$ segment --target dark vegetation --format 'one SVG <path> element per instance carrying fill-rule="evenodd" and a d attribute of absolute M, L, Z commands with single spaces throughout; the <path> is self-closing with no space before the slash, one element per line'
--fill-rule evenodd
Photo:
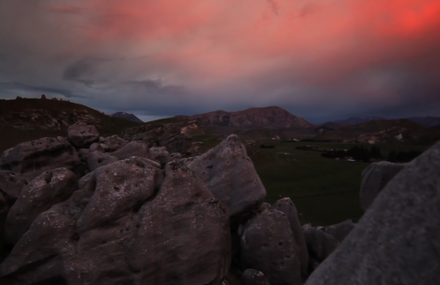
<path fill-rule="evenodd" d="M 340 159 L 344 159 L 350 158 L 359 161 L 366 162 L 370 162 L 377 159 L 378 160 L 383 158 L 379 147 L 373 146 L 369 149 L 361 145 L 362 146 L 355 146 L 349 149 L 343 150 L 338 149 L 334 150 L 326 151 L 320 155 L 325 158 Z"/>

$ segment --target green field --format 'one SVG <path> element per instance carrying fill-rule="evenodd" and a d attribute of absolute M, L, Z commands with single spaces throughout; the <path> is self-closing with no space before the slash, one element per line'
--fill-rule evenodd
<path fill-rule="evenodd" d="M 359 219 L 363 213 L 359 205 L 358 196 L 361 180 L 361 173 L 370 164 L 361 162 L 353 162 L 322 158 L 320 152 L 300 150 L 295 150 L 296 146 L 311 145 L 320 148 L 351 148 L 355 144 L 331 143 L 317 143 L 301 142 L 291 143 L 269 142 L 276 147 L 272 149 L 263 149 L 259 148 L 256 154 L 249 153 L 254 163 L 256 169 L 267 191 L 267 202 L 272 203 L 281 197 L 291 197 L 297 208 L 302 223 L 311 223 L 315 225 L 327 225 L 337 223 L 349 218 Z M 421 146 L 398 144 L 377 144 L 385 157 L 392 150 L 412 150 L 425 151 L 429 146 Z M 281 152 L 287 152 L 291 155 L 277 154 Z M 254 152 L 257 150 L 248 148 L 248 152 Z"/>

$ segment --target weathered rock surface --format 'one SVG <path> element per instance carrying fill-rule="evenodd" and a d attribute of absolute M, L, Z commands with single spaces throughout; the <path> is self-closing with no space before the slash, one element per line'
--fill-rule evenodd
<path fill-rule="evenodd" d="M 167 147 L 153 147 L 149 149 L 149 158 L 152 160 L 156 161 L 162 165 L 164 165 L 171 160 L 171 157 L 166 148 Z"/>
<path fill-rule="evenodd" d="M 431 285 L 440 283 L 439 275 L 440 269 L 440 209 L 440 141 L 423 154 L 412 161 L 389 182 L 370 206 L 359 222 L 342 243 L 317 269 L 308 280 L 307 285 L 347 285 L 386 284 L 390 285 L 405 284 Z"/>
<path fill-rule="evenodd" d="M 128 158 L 132 156 L 142 157 L 147 158 L 149 157 L 149 149 L 147 144 L 143 142 L 139 141 L 132 141 L 122 147 L 111 154 L 113 156 L 119 159 L 120 160 Z"/>
<path fill-rule="evenodd" d="M 65 139 L 61 137 L 55 138 L 46 137 L 37 140 L 24 142 L 3 152 L 0 158 L 0 169 L 13 171 L 24 175 L 28 179 L 32 179 L 45 171 L 61 167 L 65 167 L 72 170 L 79 166 L 81 163 L 78 154 L 73 146 Z"/>
<path fill-rule="evenodd" d="M 309 257 L 309 272 L 311 272 L 337 248 L 340 243 L 335 237 L 326 232 L 325 227 L 317 226 L 319 227 L 313 227 L 308 224 L 302 227 L 304 233 L 306 244 L 308 249 Z"/>
<path fill-rule="evenodd" d="M 111 152 L 116 150 L 122 147 L 128 143 L 127 141 L 117 135 L 114 135 L 100 139 L 100 142 L 106 145 L 105 151 Z"/>
<path fill-rule="evenodd" d="M 3 192 L 4 195 L 7 196 L 11 197 L 15 201 L 18 197 L 20 194 L 23 187 L 28 184 L 28 183 L 27 179 L 20 174 L 12 171 L 2 170 L 0 170 L 0 192 Z"/>
<path fill-rule="evenodd" d="M 30 181 L 22 190 L 17 200 L 10 209 L 6 219 L 5 230 L 5 237 L 7 242 L 11 244 L 15 244 L 29 228 L 38 215 L 47 210 L 52 206 L 67 199 L 77 189 L 78 185 L 75 174 L 66 168 L 60 168 L 47 171 Z"/>
<path fill-rule="evenodd" d="M 93 150 L 95 151 L 90 151 L 87 158 L 87 163 L 89 167 L 90 170 L 93 171 L 102 166 L 105 165 L 118 161 L 118 160 L 119 159 L 114 156 L 102 152 L 97 150 Z"/>
<path fill-rule="evenodd" d="M 331 235 L 340 243 L 344 240 L 347 235 L 351 232 L 356 225 L 352 220 L 348 219 L 340 223 L 325 227 L 326 234 L 327 233 Z"/>
<path fill-rule="evenodd" d="M 402 163 L 380 162 L 370 164 L 363 172 L 362 175 L 362 180 L 359 197 L 360 201 L 361 207 L 364 211 L 368 208 L 377 196 L 392 178 L 404 168 L 407 164 Z"/>
<path fill-rule="evenodd" d="M 241 280 L 243 285 L 270 285 L 264 274 L 260 271 L 253 269 L 247 269 L 243 272 Z"/>
<path fill-rule="evenodd" d="M 258 208 L 264 200 L 266 195 L 266 191 L 257 173 L 251 160 L 247 155 L 245 147 L 236 135 L 230 135 L 214 148 L 199 156 L 192 158 L 186 160 L 187 166 L 195 172 L 207 185 L 216 198 L 227 206 L 230 217 L 236 217 L 248 213 L 252 209 Z"/>
<path fill-rule="evenodd" d="M 266 277 L 272 285 L 296 285 L 302 284 L 301 277 L 301 266 L 298 252 L 295 251 L 296 246 L 295 242 L 288 218 L 283 212 L 272 209 L 265 209 L 247 221 L 241 240 L 241 265 L 243 269 L 255 269 L 263 272 Z"/>
<path fill-rule="evenodd" d="M 72 144 L 73 145 L 78 148 L 84 148 L 88 147 L 93 143 L 99 141 L 99 134 L 95 126 L 91 125 L 79 124 L 72 124 L 68 129 L 68 139 Z"/>
<path fill-rule="evenodd" d="M 302 230 L 301 225 L 299 221 L 297 211 L 295 206 L 290 198 L 286 197 L 279 200 L 275 202 L 273 207 L 277 210 L 283 212 L 289 220 L 290 226 L 294 237 L 295 245 L 295 252 L 297 252 L 301 265 L 301 269 L 303 280 L 308 277 L 308 251 L 303 231 Z"/>
<path fill-rule="evenodd" d="M 207 187 L 189 169 L 177 162 L 171 162 L 162 170 L 156 167 L 157 163 L 138 157 L 133 157 L 98 168 L 81 182 L 81 190 L 75 191 L 69 199 L 52 207 L 38 216 L 29 229 L 15 246 L 0 268 L 0 284 L 45 284 L 54 280 L 61 284 L 209 284 L 220 285 L 229 267 L 230 249 L 229 224 L 226 208 L 215 199 Z"/>

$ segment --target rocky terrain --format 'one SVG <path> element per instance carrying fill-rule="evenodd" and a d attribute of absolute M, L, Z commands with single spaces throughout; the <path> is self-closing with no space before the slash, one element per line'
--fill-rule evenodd
<path fill-rule="evenodd" d="M 0 284 L 270 284 L 274 285 L 327 284 L 438 284 L 437 272 L 440 268 L 439 245 L 435 237 L 439 234 L 438 210 L 440 158 L 440 142 L 409 164 L 396 165 L 380 163 L 372 164 L 363 174 L 360 201 L 366 211 L 359 223 L 349 220 L 327 227 L 300 224 L 296 207 L 290 198 L 282 198 L 271 205 L 264 202 L 266 192 L 240 139 L 235 135 L 228 136 L 215 147 L 202 154 L 183 158 L 182 153 L 172 151 L 165 146 L 149 145 L 149 130 L 127 131 L 125 139 L 115 135 L 102 138 L 94 125 L 74 124 L 68 128 L 67 137 L 46 138 L 22 143 L 4 152 L 0 158 L 0 235 L 4 254 L 0 269 Z M 197 131 L 197 123 L 184 123 L 178 128 L 179 134 Z M 167 141 L 154 138 L 155 143 Z"/>
<path fill-rule="evenodd" d="M 376 120 L 363 123 L 352 126 L 348 126 L 336 128 L 332 128 L 331 125 L 321 126 L 314 130 L 319 134 L 313 139 L 320 140 L 338 141 L 348 143 L 382 143 L 395 142 L 408 143 L 431 144 L 440 139 L 440 132 L 431 128 L 427 128 L 422 126 L 407 119 L 402 119 L 400 120 Z"/>
<path fill-rule="evenodd" d="M 117 112 L 111 115 L 111 116 L 116 118 L 120 118 L 131 121 L 137 123 L 143 123 L 143 121 L 141 120 L 133 114 L 124 112 Z"/>

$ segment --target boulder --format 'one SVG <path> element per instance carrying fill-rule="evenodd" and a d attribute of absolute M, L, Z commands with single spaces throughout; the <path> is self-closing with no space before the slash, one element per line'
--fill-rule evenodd
<path fill-rule="evenodd" d="M 128 143 L 127 141 L 117 135 L 114 135 L 100 139 L 100 142 L 106 146 L 104 149 L 105 151 L 110 152 L 115 151 L 124 146 Z"/>
<path fill-rule="evenodd" d="M 147 158 L 149 157 L 149 149 L 147 144 L 143 142 L 137 141 L 132 141 L 122 147 L 111 154 L 113 156 L 119 159 L 120 160 L 128 158 L 132 156 L 142 157 Z"/>
<path fill-rule="evenodd" d="M 335 237 L 328 233 L 326 231 L 325 227 L 314 227 L 308 224 L 307 224 L 302 227 L 305 239 L 309 254 L 310 261 L 309 264 L 309 272 L 313 271 L 313 263 L 320 263 L 324 260 L 337 248 L 340 243 Z"/>
<path fill-rule="evenodd" d="M 261 271 L 272 285 L 298 285 L 302 284 L 301 275 L 301 266 L 298 253 L 295 249 L 296 245 L 289 221 L 283 212 L 273 209 L 264 209 L 262 212 L 257 214 L 247 221 L 241 239 L 241 267 L 244 269 L 255 269 Z"/>
<path fill-rule="evenodd" d="M 81 161 L 81 162 L 86 163 L 87 163 L 88 156 L 90 152 L 90 149 L 87 149 L 83 148 L 78 150 L 78 154 Z"/>
<path fill-rule="evenodd" d="M 407 164 L 403 163 L 393 163 L 384 161 L 370 164 L 362 173 L 362 179 L 359 197 L 360 201 L 361 207 L 364 211 L 369 207 L 379 193 L 395 175 L 401 171 Z"/>
<path fill-rule="evenodd" d="M 11 244 L 15 244 L 29 228 L 38 215 L 47 210 L 52 206 L 67 199 L 77 189 L 78 185 L 75 174 L 66 168 L 59 168 L 53 170 L 47 171 L 37 177 L 31 181 L 23 188 L 17 200 L 8 213 L 5 226 L 5 237 L 7 242 Z"/>
<path fill-rule="evenodd" d="M 243 285 L 270 285 L 264 274 L 260 271 L 253 269 L 247 269 L 243 272 L 242 276 L 241 281 Z"/>
<path fill-rule="evenodd" d="M 331 235 L 340 243 L 344 240 L 347 235 L 351 232 L 356 225 L 352 220 L 348 219 L 340 223 L 325 227 L 325 232 Z"/>
<path fill-rule="evenodd" d="M 302 230 L 301 225 L 299 221 L 297 211 L 295 206 L 290 198 L 286 197 L 279 200 L 275 202 L 273 207 L 277 210 L 283 212 L 289 220 L 290 225 L 294 238 L 295 251 L 298 254 L 301 265 L 301 269 L 303 280 L 307 279 L 308 273 L 308 252 L 303 231 Z"/>
<path fill-rule="evenodd" d="M 0 170 L 8 170 L 22 174 L 28 179 L 34 178 L 45 171 L 61 167 L 65 167 L 71 170 L 75 170 L 81 163 L 79 156 L 75 149 L 66 139 L 61 137 L 55 138 L 46 137 L 40 139 L 21 143 L 14 147 L 3 152 L 0 158 Z"/>
<path fill-rule="evenodd" d="M 99 141 L 99 135 L 98 131 L 95 126 L 92 125 L 78 124 L 79 123 L 71 125 L 68 129 L 68 139 L 71 143 L 73 145 L 78 148 L 85 148 L 89 147 L 92 143 Z"/>
<path fill-rule="evenodd" d="M 220 285 L 229 268 L 230 242 L 228 216 L 225 207 L 215 199 L 203 182 L 194 175 L 192 171 L 177 162 L 168 163 L 164 170 L 158 168 L 156 163 L 144 158 L 132 157 L 98 168 L 82 181 L 82 189 L 74 192 L 69 199 L 52 207 L 38 216 L 29 229 L 18 242 L 0 267 L 0 284 L 7 284 L 73 284 L 201 284 Z"/>
<path fill-rule="evenodd" d="M 195 172 L 207 185 L 216 198 L 226 205 L 231 218 L 239 218 L 255 209 L 259 207 L 266 197 L 266 191 L 257 173 L 251 160 L 247 155 L 245 147 L 236 135 L 230 135 L 219 144 L 202 155 L 185 160 L 186 165 Z"/>
<path fill-rule="evenodd" d="M 152 160 L 156 161 L 162 165 L 164 165 L 171 160 L 170 154 L 168 152 L 166 148 L 167 147 L 151 147 L 149 150 L 149 156 Z"/>
<path fill-rule="evenodd" d="M 107 154 L 97 150 L 93 150 L 95 151 L 90 151 L 87 158 L 87 163 L 90 170 L 93 171 L 102 166 L 105 165 L 118 161 L 118 160 L 119 159 L 114 156 Z"/>
<path fill-rule="evenodd" d="M 307 285 L 347 285 L 386 284 L 390 285 L 405 284 L 411 284 L 426 285 L 439 284 L 440 260 L 440 204 L 440 141 L 428 150 L 405 166 L 385 187 L 370 206 L 354 229 L 347 236 L 342 243 L 315 271 L 308 279 Z"/>

